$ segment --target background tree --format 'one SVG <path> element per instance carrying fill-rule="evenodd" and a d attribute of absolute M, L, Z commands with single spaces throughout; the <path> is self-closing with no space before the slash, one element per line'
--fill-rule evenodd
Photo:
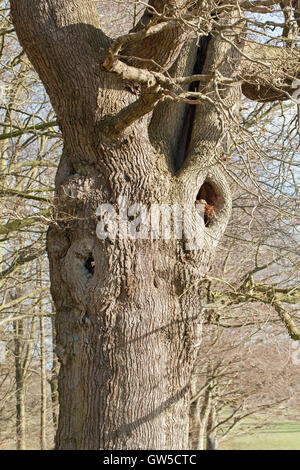
<path fill-rule="evenodd" d="M 262 170 L 268 160 L 262 155 L 251 172 L 251 176 L 256 172 L 255 182 L 261 180 L 259 197 L 248 174 L 241 175 L 242 167 L 233 170 L 247 186 L 247 191 L 239 187 L 234 190 L 232 218 L 216 257 L 218 261 L 208 276 L 199 282 L 206 283 L 207 300 L 203 339 L 194 371 L 190 415 L 190 446 L 195 449 L 214 449 L 231 434 L 253 432 L 270 421 L 280 407 L 281 415 L 293 413 L 296 420 L 298 391 L 297 384 L 298 365 L 293 363 L 292 343 L 299 340 L 299 267 L 298 232 L 294 229 L 295 221 L 287 219 L 293 203 L 297 207 L 298 184 L 295 179 L 291 179 L 288 193 L 284 191 L 285 184 L 277 183 L 288 178 L 287 172 L 279 172 L 277 181 Z M 280 157 L 282 168 L 289 167 L 292 160 L 281 152 Z M 280 121 L 273 108 L 272 115 L 279 127 Z M 278 199 L 278 203 L 270 205 L 267 200 Z M 267 134 L 268 119 L 264 120 L 264 127 Z M 263 147 L 270 145 L 265 135 Z M 246 122 L 251 123 L 251 115 Z M 258 131 L 260 126 L 258 118 Z"/>
<path fill-rule="evenodd" d="M 0 394 L 1 448 L 35 448 L 39 446 L 40 416 L 44 417 L 49 434 L 42 439 L 47 447 L 53 445 L 53 432 L 50 399 L 46 408 L 41 406 L 40 394 L 45 397 L 45 392 L 40 393 L 40 371 L 44 370 L 49 379 L 48 369 L 52 361 L 51 320 L 52 310 L 50 302 L 48 264 L 45 258 L 45 232 L 50 219 L 50 202 L 53 191 L 54 172 L 57 166 L 57 151 L 61 144 L 55 117 L 47 96 L 37 76 L 19 44 L 10 17 L 10 4 L 6 0 L 0 2 L 1 45 L 0 50 L 0 88 L 1 92 L 0 113 L 0 297 L 0 322 L 1 340 L 3 347 L 3 361 L 0 366 Z M 40 338 L 39 324 L 44 327 L 44 338 Z M 44 361 L 40 369 L 39 358 L 44 356 Z M 46 385 L 46 392 L 50 397 L 50 386 Z"/>
<path fill-rule="evenodd" d="M 279 410 L 281 416 L 290 416 L 293 409 L 294 420 L 299 419 L 297 399 L 298 395 L 297 378 L 299 371 L 299 365 L 292 363 L 290 342 L 286 336 L 274 328 L 268 322 L 268 335 L 257 326 L 251 328 L 227 329 L 220 333 L 217 327 L 205 327 L 206 335 L 201 348 L 203 355 L 199 355 L 199 359 L 194 370 L 193 394 L 191 398 L 190 423 L 190 447 L 194 449 L 217 449 L 221 443 L 232 435 L 244 433 L 248 435 L 274 422 L 274 417 Z M 204 356 L 205 351 L 209 359 L 205 361 Z"/>

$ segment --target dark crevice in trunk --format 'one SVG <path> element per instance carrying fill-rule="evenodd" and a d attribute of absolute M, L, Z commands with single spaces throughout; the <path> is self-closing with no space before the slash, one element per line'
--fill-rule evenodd
<path fill-rule="evenodd" d="M 176 171 L 180 169 L 183 164 L 188 153 L 189 145 L 191 138 L 194 122 L 195 117 L 196 105 L 191 105 L 187 104 L 186 106 L 182 129 L 178 141 L 176 153 L 174 157 L 174 165 Z M 197 50 L 196 60 L 194 66 L 193 75 L 198 75 L 202 73 L 207 54 L 208 45 L 211 38 L 211 35 L 206 36 L 201 36 Z M 197 91 L 199 86 L 199 82 L 194 82 L 189 85 L 188 89 L 191 93 Z"/>
<path fill-rule="evenodd" d="M 212 184 L 206 181 L 205 181 L 200 188 L 196 199 L 199 200 L 203 200 L 208 204 L 213 206 L 215 205 L 217 201 L 217 197 L 216 192 Z"/>
<path fill-rule="evenodd" d="M 88 259 L 87 259 L 85 263 L 85 267 L 90 274 L 92 275 L 94 274 L 95 266 L 94 258 L 93 258 L 91 254 Z"/>
<path fill-rule="evenodd" d="M 203 203 L 204 207 L 204 218 L 205 226 L 209 226 L 212 220 L 214 213 L 214 208 L 217 202 L 217 195 L 215 190 L 211 183 L 207 182 L 204 182 L 199 191 L 196 198 L 196 204 L 199 203 Z"/>

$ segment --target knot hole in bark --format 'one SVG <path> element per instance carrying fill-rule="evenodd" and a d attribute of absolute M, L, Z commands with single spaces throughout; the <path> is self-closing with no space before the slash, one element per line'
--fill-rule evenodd
<path fill-rule="evenodd" d="M 89 256 L 85 262 L 85 267 L 89 273 L 89 274 L 93 275 L 94 274 L 95 266 L 95 262 L 93 257 L 92 254 L 89 254 Z"/>
<path fill-rule="evenodd" d="M 204 220 L 205 226 L 209 226 L 212 222 L 215 211 L 215 206 L 217 202 L 217 195 L 215 190 L 212 184 L 208 182 L 204 182 L 200 188 L 196 198 L 195 204 L 203 204 L 204 216 Z"/>

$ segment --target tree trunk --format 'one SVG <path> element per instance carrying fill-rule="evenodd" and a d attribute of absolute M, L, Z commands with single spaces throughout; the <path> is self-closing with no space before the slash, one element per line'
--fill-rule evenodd
<path fill-rule="evenodd" d="M 192 434 L 190 440 L 191 445 L 192 449 L 197 450 L 204 450 L 206 446 L 206 440 L 207 432 L 209 417 L 211 412 L 212 400 L 212 391 L 210 386 L 206 389 L 203 400 L 203 404 L 200 400 L 195 401 L 196 409 L 194 413 L 190 415 L 190 425 L 192 430 Z"/>
<path fill-rule="evenodd" d="M 213 396 L 212 402 L 207 428 L 206 449 L 207 450 L 217 450 L 218 446 L 217 431 L 217 417 L 216 406 L 214 402 L 214 398 Z"/>
<path fill-rule="evenodd" d="M 11 0 L 13 19 L 19 39 L 45 86 L 58 117 L 64 140 L 64 149 L 56 179 L 56 203 L 55 220 L 48 232 L 47 246 L 51 273 L 51 290 L 56 307 L 57 353 L 61 364 L 59 378 L 60 413 L 56 442 L 56 449 L 187 449 L 188 443 L 190 377 L 200 339 L 203 309 L 201 303 L 202 293 L 198 283 L 209 268 L 216 245 L 225 229 L 230 213 L 230 190 L 218 161 L 222 151 L 222 127 L 215 107 L 209 102 L 198 105 L 191 122 L 186 122 L 186 105 L 172 102 L 161 102 L 163 94 L 154 87 L 150 88 L 106 70 L 103 65 L 111 42 L 101 31 L 94 3 L 84 0 Z M 200 189 L 205 184 L 213 191 L 215 198 L 215 217 L 208 227 L 196 225 L 196 235 L 172 240 L 127 238 L 123 236 L 102 240 L 97 235 L 97 209 L 100 204 L 109 203 L 119 212 L 120 197 L 127 198 L 128 204 L 141 203 L 148 209 L 154 204 L 195 205 Z M 192 72 L 196 58 L 196 47 L 187 41 L 186 31 L 177 26 L 127 46 L 126 54 L 152 61 L 178 75 Z M 236 55 L 235 48 L 217 36 L 208 45 L 202 70 L 206 74 L 219 62 L 223 76 L 232 74 L 231 67 L 221 58 Z M 235 85 L 222 90 L 224 103 L 235 103 L 240 97 L 239 86 Z M 181 137 L 187 133 L 188 124 L 190 138 L 178 170 L 177 153 L 182 146 Z M 127 71 L 139 71 L 140 63 L 132 60 Z M 201 246 L 195 242 L 204 233 Z M 116 61 L 117 66 L 124 67 L 125 62 Z M 144 233 L 141 225 L 138 234 L 142 237 Z"/>
<path fill-rule="evenodd" d="M 14 347 L 15 365 L 16 393 L 16 438 L 17 443 L 16 448 L 18 450 L 25 450 L 25 401 L 24 378 L 24 374 L 22 360 L 23 329 L 23 320 L 19 320 L 14 322 L 14 341 L 15 349 Z"/>
<path fill-rule="evenodd" d="M 53 354 L 51 373 L 50 384 L 51 391 L 52 413 L 53 426 L 56 433 L 58 423 L 59 403 L 58 390 L 58 386 L 59 364 L 57 356 L 54 351 Z M 55 352 L 56 346 L 55 324 L 53 317 L 51 317 L 52 329 L 53 346 Z"/>
<path fill-rule="evenodd" d="M 46 376 L 45 359 L 45 338 L 44 323 L 44 319 L 42 315 L 40 317 L 40 338 L 41 344 L 40 349 L 41 381 L 41 394 L 40 423 L 40 446 L 41 450 L 46 450 L 46 422 L 47 400 L 47 392 L 46 388 L 47 384 Z M 39 309 L 42 310 L 42 308 Z"/>

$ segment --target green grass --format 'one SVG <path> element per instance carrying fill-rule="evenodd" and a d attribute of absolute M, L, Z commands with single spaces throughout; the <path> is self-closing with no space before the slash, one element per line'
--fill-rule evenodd
<path fill-rule="evenodd" d="M 300 450 L 300 422 L 287 421 L 283 421 L 272 425 L 269 425 L 263 429 L 257 429 L 254 433 L 241 435 L 242 436 L 232 436 L 220 444 L 220 450 Z"/>

